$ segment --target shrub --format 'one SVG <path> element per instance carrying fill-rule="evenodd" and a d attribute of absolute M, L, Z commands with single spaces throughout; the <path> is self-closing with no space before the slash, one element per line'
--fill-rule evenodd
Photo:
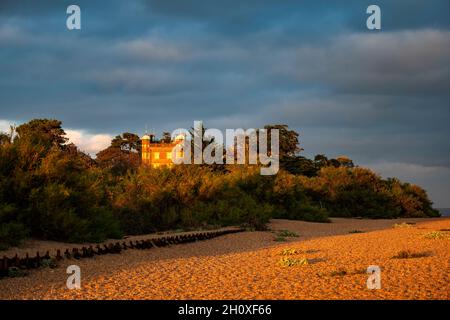
<path fill-rule="evenodd" d="M 277 236 L 274 240 L 274 241 L 279 242 L 285 242 L 286 240 L 286 238 L 281 236 Z"/>
<path fill-rule="evenodd" d="M 438 231 L 432 231 L 432 232 L 425 234 L 424 237 L 428 239 L 443 239 L 450 238 L 449 236 L 442 232 Z"/>
<path fill-rule="evenodd" d="M 404 222 L 402 223 L 397 223 L 392 226 L 394 228 L 410 228 L 414 227 L 414 224 L 410 223 L 406 223 Z"/>
<path fill-rule="evenodd" d="M 311 203 L 306 194 L 302 179 L 281 171 L 276 178 L 274 183 L 273 192 L 270 197 L 270 201 L 274 206 L 274 212 L 273 217 L 282 219 L 301 220 L 315 222 L 330 222 L 327 210 Z"/>
<path fill-rule="evenodd" d="M 286 248 L 288 249 L 283 249 L 281 253 L 281 255 L 287 256 L 291 255 L 295 255 L 300 253 L 300 251 L 296 249 L 290 248 Z"/>
<path fill-rule="evenodd" d="M 28 230 L 23 224 L 15 222 L 11 222 L 7 223 L 2 223 L 0 226 L 0 249 L 6 249 L 10 246 L 18 246 L 21 242 L 28 234 Z"/>
<path fill-rule="evenodd" d="M 320 208 L 316 206 L 306 203 L 295 200 L 290 200 L 290 202 L 285 202 L 277 207 L 276 208 L 273 216 L 274 218 L 294 220 L 300 220 L 312 222 L 330 222 L 326 209 Z"/>
<path fill-rule="evenodd" d="M 17 277 L 24 277 L 28 275 L 29 273 L 28 271 L 19 269 L 20 268 L 14 267 L 10 267 L 8 270 L 8 277 L 16 278 Z"/>
<path fill-rule="evenodd" d="M 331 216 L 348 217 L 388 218 L 405 217 L 434 217 L 439 216 L 439 213 L 431 207 L 431 203 L 428 198 L 425 191 L 418 186 L 402 183 L 397 179 L 390 179 L 384 180 L 369 169 L 359 168 L 335 167 L 329 166 L 321 169 L 317 177 L 305 178 L 301 179 L 306 195 L 314 202 L 322 203 Z"/>
<path fill-rule="evenodd" d="M 296 233 L 288 230 L 283 230 L 279 232 L 278 233 L 277 235 L 281 237 L 298 237 L 300 236 Z"/>
<path fill-rule="evenodd" d="M 259 166 L 212 166 L 184 165 L 162 170 L 139 165 L 138 152 L 139 148 L 138 137 L 128 133 L 116 137 L 108 149 L 100 153 L 96 161 L 78 150 L 74 144 L 68 144 L 60 120 L 36 119 L 18 127 L 16 137 L 0 134 L 0 246 L 5 247 L 18 244 L 27 234 L 37 238 L 76 242 L 97 241 L 120 237 L 122 233 L 139 234 L 179 228 L 189 229 L 216 226 L 239 225 L 250 230 L 265 230 L 270 217 L 320 222 L 329 222 L 329 216 L 382 218 L 439 216 L 424 190 L 416 185 L 401 182 L 397 179 L 384 179 L 367 169 L 355 167 L 349 158 L 329 159 L 322 155 L 310 160 L 293 154 L 285 153 L 281 160 L 281 169 L 276 176 L 261 176 Z M 284 241 L 286 236 L 279 236 L 276 241 Z"/>
<path fill-rule="evenodd" d="M 279 260 L 279 265 L 284 267 L 288 267 L 302 265 L 308 265 L 309 263 L 308 259 L 306 258 L 300 258 L 296 259 L 294 258 L 284 257 Z"/>
<path fill-rule="evenodd" d="M 347 233 L 351 234 L 355 234 L 364 233 L 364 231 L 358 230 L 352 230 Z"/>
<path fill-rule="evenodd" d="M 52 258 L 48 259 L 42 259 L 40 262 L 40 267 L 43 268 L 49 268 L 53 269 L 57 267 L 58 265 L 56 259 Z"/>

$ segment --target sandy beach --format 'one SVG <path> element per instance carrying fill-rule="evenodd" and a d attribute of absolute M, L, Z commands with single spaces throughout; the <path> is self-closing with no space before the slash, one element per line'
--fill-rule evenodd
<path fill-rule="evenodd" d="M 364 220 L 360 219 L 332 219 L 332 223 L 326 224 L 281 220 L 272 220 L 267 232 L 245 232 L 227 235 L 205 241 L 146 250 L 128 250 L 119 255 L 96 256 L 92 259 L 72 260 L 62 260 L 58 268 L 34 270 L 26 277 L 0 279 L 0 299 L 450 299 L 450 218 L 431 219 Z M 0 255 L 62 247 L 64 244 L 40 241 L 29 241 L 21 247 L 3 251 Z M 82 275 L 82 289 L 69 291 L 65 286 L 67 277 L 66 267 L 72 264 L 80 265 Z M 381 290 L 368 290 L 366 286 L 367 275 L 365 271 L 370 264 L 381 267 Z M 285 242 L 274 241 L 280 229 L 297 233 L 299 237 L 287 237 Z M 280 266 L 281 259 L 308 260 L 308 265 Z M 404 250 L 420 256 L 406 259 L 392 258 Z M 428 238 L 429 233 L 438 231 L 442 237 Z M 412 223 L 406 227 L 394 228 L 393 224 Z"/>

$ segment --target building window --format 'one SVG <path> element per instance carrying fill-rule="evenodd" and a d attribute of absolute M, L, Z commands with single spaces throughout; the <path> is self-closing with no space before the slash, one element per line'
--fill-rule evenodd
<path fill-rule="evenodd" d="M 154 152 L 154 159 L 156 160 L 160 159 L 160 155 L 159 152 Z"/>
<path fill-rule="evenodd" d="M 167 159 L 171 160 L 172 158 L 172 152 L 167 152 L 166 157 Z"/>

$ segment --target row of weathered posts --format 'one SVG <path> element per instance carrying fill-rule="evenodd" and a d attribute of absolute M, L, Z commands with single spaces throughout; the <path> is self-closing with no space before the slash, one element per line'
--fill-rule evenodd
<path fill-rule="evenodd" d="M 49 250 L 42 256 L 38 251 L 32 258 L 27 252 L 25 257 L 19 257 L 18 254 L 11 258 L 4 256 L 0 260 L 0 277 L 8 276 L 11 268 L 26 269 L 35 269 L 41 267 L 45 262 L 58 261 L 65 259 L 74 259 L 91 258 L 96 255 L 115 254 L 120 254 L 122 250 L 135 249 L 148 249 L 156 247 L 162 247 L 170 245 L 180 244 L 209 239 L 227 234 L 243 231 L 240 229 L 228 229 L 226 230 L 209 231 L 205 232 L 179 235 L 174 235 L 142 240 L 130 241 L 124 241 L 100 245 L 68 249 L 64 251 L 58 249 L 55 256 L 51 256 Z"/>

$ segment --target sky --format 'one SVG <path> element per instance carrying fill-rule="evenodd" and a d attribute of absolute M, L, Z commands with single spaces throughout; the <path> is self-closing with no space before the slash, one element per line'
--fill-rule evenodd
<path fill-rule="evenodd" d="M 0 0 L 0 130 L 6 130 L 10 123 L 20 124 L 35 118 L 53 118 L 61 120 L 70 139 L 84 151 L 94 154 L 108 145 L 112 136 L 125 132 L 144 133 L 146 128 L 157 133 L 192 127 L 194 120 L 202 120 L 208 128 L 259 128 L 267 124 L 285 124 L 299 132 L 304 156 L 310 157 L 320 153 L 332 157 L 346 155 L 362 166 L 368 166 L 384 177 L 395 176 L 425 188 L 437 207 L 450 207 L 450 18 L 450 0 L 369 0 L 328 1 L 274 0 L 170 0 L 91 1 L 85 0 Z M 382 31 L 366 29 L 366 8 L 372 4 L 380 5 Z M 66 9 L 72 3 L 81 7 L 81 30 L 68 30 Z"/>

